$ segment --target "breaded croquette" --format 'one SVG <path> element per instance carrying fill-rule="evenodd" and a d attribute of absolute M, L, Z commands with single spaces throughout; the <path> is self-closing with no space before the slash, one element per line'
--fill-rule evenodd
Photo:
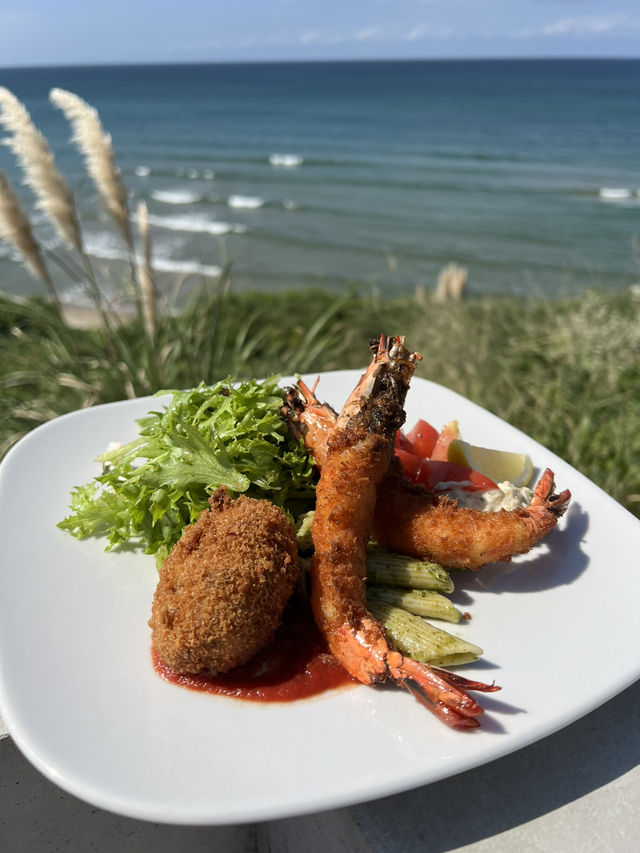
<path fill-rule="evenodd" d="M 211 674 L 226 672 L 246 662 L 271 641 L 280 622 L 284 608 L 294 589 L 299 573 L 295 533 L 283 511 L 268 501 L 241 496 L 233 501 L 221 487 L 209 499 L 210 509 L 204 511 L 196 522 L 188 527 L 167 558 L 161 570 L 149 621 L 155 651 L 164 663 L 178 672 L 195 673 L 206 671 Z"/>

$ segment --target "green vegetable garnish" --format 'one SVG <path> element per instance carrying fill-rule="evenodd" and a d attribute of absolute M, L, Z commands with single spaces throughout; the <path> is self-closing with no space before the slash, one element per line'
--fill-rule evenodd
<path fill-rule="evenodd" d="M 262 382 L 254 381 L 235 383 L 230 379 L 186 391 L 163 391 L 158 394 L 172 393 L 172 400 L 165 410 L 151 413 L 138 421 L 140 437 L 124 446 L 104 453 L 96 460 L 103 464 L 103 473 L 88 484 L 73 489 L 69 514 L 58 526 L 77 537 L 106 536 L 109 549 L 125 543 L 140 544 L 146 552 L 163 558 L 180 537 L 186 525 L 194 521 L 207 506 L 209 497 L 219 486 L 226 486 L 232 497 L 242 493 L 255 498 L 267 498 L 292 515 L 309 510 L 314 502 L 316 477 L 312 460 L 300 442 L 291 436 L 281 415 L 282 396 L 276 375 Z"/>

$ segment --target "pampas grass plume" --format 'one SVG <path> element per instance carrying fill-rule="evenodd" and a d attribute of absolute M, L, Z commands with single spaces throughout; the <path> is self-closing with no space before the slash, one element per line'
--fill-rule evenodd
<path fill-rule="evenodd" d="M 73 195 L 57 169 L 53 155 L 44 136 L 35 127 L 26 108 L 6 87 L 0 87 L 0 123 L 12 135 L 4 142 L 15 154 L 22 168 L 26 184 L 32 189 L 37 198 L 37 207 L 49 217 L 65 241 L 81 252 L 82 242 L 75 211 Z"/>
<path fill-rule="evenodd" d="M 103 203 L 119 229 L 132 255 L 134 250 L 129 222 L 126 198 L 126 191 L 116 164 L 110 135 L 104 131 L 97 111 L 76 94 L 55 87 L 50 93 L 50 101 L 64 113 L 72 128 L 72 140 L 83 155 L 88 173 L 96 186 Z"/>
<path fill-rule="evenodd" d="M 28 217 L 24 211 L 16 194 L 2 171 L 0 171 L 0 237 L 8 241 L 17 249 L 30 272 L 45 283 L 56 303 L 58 302 L 49 273 L 45 265 L 38 245 L 34 237 Z"/>
<path fill-rule="evenodd" d="M 146 202 L 140 202 L 137 208 L 137 219 L 142 251 L 136 267 L 136 276 L 143 321 L 145 330 L 150 340 L 154 340 L 157 328 L 156 305 L 156 294 L 151 265 L 151 248 L 149 227 L 148 210 Z"/>
<path fill-rule="evenodd" d="M 468 269 L 455 263 L 450 263 L 442 269 L 438 277 L 437 285 L 434 297 L 434 301 L 442 303 L 450 300 L 460 301 L 464 296 L 465 289 L 468 282 Z"/>

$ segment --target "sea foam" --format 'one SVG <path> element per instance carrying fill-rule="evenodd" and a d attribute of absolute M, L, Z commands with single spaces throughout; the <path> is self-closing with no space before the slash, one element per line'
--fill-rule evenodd
<path fill-rule="evenodd" d="M 142 165 L 136 167 L 134 171 L 138 177 L 146 177 L 150 175 L 151 169 L 146 166 Z"/>
<path fill-rule="evenodd" d="M 203 215 L 193 214 L 187 214 L 172 216 L 159 216 L 152 213 L 149 217 L 149 224 L 158 228 L 162 228 L 174 231 L 194 233 L 205 233 L 213 235 L 223 235 L 231 233 L 239 234 L 246 232 L 246 226 L 236 223 L 229 223 L 211 219 Z"/>
<path fill-rule="evenodd" d="M 152 259 L 152 268 L 160 272 L 167 272 L 189 274 L 194 274 L 212 277 L 216 277 L 220 275 L 221 271 L 221 267 L 214 265 L 207 265 L 195 260 L 180 260 L 158 257 Z"/>
<path fill-rule="evenodd" d="M 273 153 L 268 157 L 270 165 L 277 167 L 292 168 L 300 166 L 303 162 L 303 158 L 299 155 L 295 154 L 285 154 Z"/>
<path fill-rule="evenodd" d="M 202 201 L 202 195 L 194 191 L 178 189 L 168 189 L 166 190 L 156 190 L 151 193 L 152 198 L 157 201 L 167 204 L 192 204 Z"/>
<path fill-rule="evenodd" d="M 182 259 L 171 258 L 164 254 L 154 245 L 151 261 L 152 269 L 158 272 L 189 274 L 217 277 L 221 271 L 220 266 L 204 264 L 197 260 L 188 258 Z M 91 256 L 105 260 L 129 262 L 129 254 L 120 247 L 119 242 L 108 231 L 89 235 L 85 242 L 87 251 Z M 140 263 L 140 257 L 136 256 L 136 261 Z"/>
<path fill-rule="evenodd" d="M 129 254 L 122 246 L 120 241 L 114 235 L 109 232 L 100 232 L 86 235 L 85 234 L 84 242 L 87 253 L 94 257 L 107 260 L 129 261 Z"/>
<path fill-rule="evenodd" d="M 600 198 L 604 200 L 626 200 L 632 197 L 633 191 L 628 188 L 609 188 L 605 187 L 600 189 L 599 194 Z"/>
<path fill-rule="evenodd" d="M 261 207 L 265 204 L 265 200 L 260 197 L 246 196 L 235 194 L 228 197 L 228 205 L 233 208 L 252 209 L 257 209 Z"/>

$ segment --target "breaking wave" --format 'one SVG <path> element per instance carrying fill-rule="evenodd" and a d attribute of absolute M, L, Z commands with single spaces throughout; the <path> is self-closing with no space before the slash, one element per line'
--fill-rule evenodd
<path fill-rule="evenodd" d="M 177 259 L 171 258 L 159 251 L 152 251 L 151 265 L 153 270 L 160 272 L 191 274 L 216 277 L 220 274 L 221 269 L 218 265 L 204 264 L 195 259 Z M 87 236 L 85 243 L 88 254 L 99 259 L 125 262 L 129 262 L 129 256 L 119 245 L 119 241 L 107 232 Z M 140 261 L 139 256 L 135 260 Z"/>
<path fill-rule="evenodd" d="M 211 277 L 216 277 L 220 275 L 221 271 L 221 267 L 214 265 L 207 265 L 195 260 L 178 260 L 160 257 L 152 257 L 152 269 L 162 272 L 166 272 L 201 275 Z"/>
<path fill-rule="evenodd" d="M 283 154 L 273 153 L 268 158 L 271 165 L 275 167 L 292 168 L 300 166 L 304 162 L 302 156 L 295 154 Z"/>
<path fill-rule="evenodd" d="M 599 196 L 602 200 L 611 201 L 628 201 L 634 197 L 634 190 L 630 188 L 620 187 L 622 188 L 604 187 L 599 190 Z M 636 197 L 640 197 L 640 190 L 635 192 Z"/>
<path fill-rule="evenodd" d="M 193 191 L 178 189 L 172 190 L 168 189 L 166 190 L 155 190 L 150 194 L 153 199 L 162 203 L 179 205 L 184 204 L 192 204 L 202 201 L 202 194 Z"/>
<path fill-rule="evenodd" d="M 229 207 L 243 209 L 257 209 L 261 207 L 265 204 L 265 200 L 263 198 L 255 196 L 245 196 L 236 194 L 229 196 L 228 201 Z"/>
<path fill-rule="evenodd" d="M 205 233 L 213 235 L 239 234 L 246 232 L 246 226 L 238 223 L 229 223 L 211 219 L 203 215 L 191 214 L 172 216 L 161 216 L 150 214 L 149 219 L 149 224 L 158 228 L 191 233 Z"/>

